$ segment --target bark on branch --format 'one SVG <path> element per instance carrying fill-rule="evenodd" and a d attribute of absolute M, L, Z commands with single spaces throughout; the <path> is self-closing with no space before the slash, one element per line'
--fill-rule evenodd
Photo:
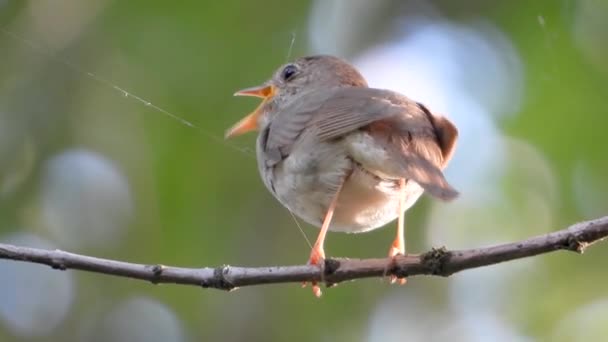
<path fill-rule="evenodd" d="M 566 250 L 581 253 L 590 245 L 608 237 L 608 216 L 601 218 L 575 224 L 562 230 L 516 242 L 476 249 L 451 251 L 444 248 L 435 249 L 420 255 L 411 255 L 399 257 L 395 260 L 387 258 L 377 259 L 326 259 L 324 268 L 306 265 L 261 267 L 242 267 L 228 266 L 196 268 L 187 268 L 164 266 L 159 264 L 147 265 L 99 258 L 71 253 L 59 250 L 49 250 L 0 244 L 0 259 L 5 259 L 43 264 L 59 270 L 74 269 L 144 280 L 154 283 L 171 283 L 192 285 L 225 290 L 231 290 L 244 286 L 278 283 L 313 281 L 320 281 L 330 285 L 349 280 L 372 277 L 380 277 L 394 274 L 399 276 L 433 275 L 446 277 L 464 270 L 561 250 Z"/>

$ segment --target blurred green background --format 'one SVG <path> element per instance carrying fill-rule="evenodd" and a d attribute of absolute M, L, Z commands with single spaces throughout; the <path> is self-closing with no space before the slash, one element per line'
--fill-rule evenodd
<path fill-rule="evenodd" d="M 224 142 L 223 131 L 258 105 L 254 100 L 231 97 L 234 91 L 263 82 L 290 57 L 316 53 L 338 54 L 357 65 L 373 86 L 391 88 L 423 102 L 454 120 L 460 129 L 460 143 L 447 174 L 463 195 L 456 202 L 444 204 L 424 198 L 408 212 L 408 247 L 413 253 L 444 245 L 450 248 L 469 248 L 521 239 L 608 214 L 608 166 L 606 134 L 608 123 L 608 2 L 602 0 L 518 1 L 343 1 L 180 1 L 44 0 L 22 1 L 0 0 L 0 241 L 10 243 L 60 249 L 114 259 L 191 267 L 227 264 L 249 266 L 305 263 L 310 249 L 290 214 L 264 189 L 256 168 L 253 134 Z M 173 285 L 155 286 L 139 281 L 80 272 L 59 272 L 40 266 L 0 260 L 0 340 L 5 341 L 359 341 L 442 340 L 468 341 L 599 340 L 608 336 L 607 246 L 599 244 L 582 256 L 562 252 L 458 274 L 448 279 L 416 276 L 404 287 L 390 286 L 385 279 L 362 280 L 325 290 L 321 301 L 297 284 L 250 287 L 230 293 Z M 329 234 L 326 249 L 330 256 L 384 257 L 394 233 L 393 223 L 387 228 L 360 235 Z M 303 231 L 313 240 L 318 229 L 303 224 Z M 170 116 L 144 103 L 149 102 L 169 112 Z M 194 129 L 170 115 L 192 122 Z M 123 95 L 121 88 L 142 99 Z"/>

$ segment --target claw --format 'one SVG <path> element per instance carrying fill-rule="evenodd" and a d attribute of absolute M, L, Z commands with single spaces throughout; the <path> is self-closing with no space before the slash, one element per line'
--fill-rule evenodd
<path fill-rule="evenodd" d="M 388 256 L 393 259 L 392 264 L 396 263 L 396 257 L 400 255 L 405 255 L 403 246 L 400 246 L 399 240 L 395 240 L 391 246 L 389 250 Z M 393 284 L 398 283 L 396 284 L 402 285 L 406 284 L 407 280 L 407 278 L 403 277 L 398 277 L 395 275 L 391 275 L 390 278 L 390 283 Z"/>
<path fill-rule="evenodd" d="M 315 297 L 320 298 L 322 294 L 322 292 L 319 286 L 316 282 L 313 282 L 312 287 L 313 295 L 314 293 Z"/>
<path fill-rule="evenodd" d="M 315 265 L 321 268 L 323 267 L 325 256 L 324 250 L 316 246 L 312 250 L 309 260 L 307 264 L 310 265 Z M 311 282 L 313 294 L 318 298 L 320 298 L 322 294 L 320 287 L 316 281 Z M 302 285 L 303 288 L 307 286 L 307 282 L 303 282 Z"/>

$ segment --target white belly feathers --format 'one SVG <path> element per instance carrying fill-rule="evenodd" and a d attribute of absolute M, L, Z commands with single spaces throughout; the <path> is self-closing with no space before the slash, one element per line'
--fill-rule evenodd
<path fill-rule="evenodd" d="M 370 156 L 349 156 L 350 144 L 362 143 L 370 147 L 367 134 L 362 132 L 357 134 L 351 134 L 347 140 L 343 140 L 339 148 L 335 142 L 329 143 L 316 141 L 313 149 L 303 143 L 294 145 L 296 147 L 285 160 L 276 165 L 270 174 L 262 175 L 266 185 L 273 193 L 289 210 L 309 223 L 320 227 L 332 199 L 341 183 L 347 179 L 340 192 L 337 207 L 328 230 L 354 233 L 368 231 L 382 226 L 397 218 L 399 202 L 397 180 L 385 180 L 369 172 L 356 159 L 370 160 Z M 408 181 L 406 187 L 406 210 L 422 195 L 423 189 L 413 181 Z M 372 145 L 366 152 L 377 154 Z"/>

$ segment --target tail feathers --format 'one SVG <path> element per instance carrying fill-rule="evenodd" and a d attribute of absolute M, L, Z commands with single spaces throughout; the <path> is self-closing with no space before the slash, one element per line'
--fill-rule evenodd
<path fill-rule="evenodd" d="M 459 196 L 459 191 L 455 190 L 442 176 L 440 184 L 434 183 L 424 183 L 418 182 L 423 188 L 426 191 L 432 196 L 445 201 L 451 201 Z"/>
<path fill-rule="evenodd" d="M 401 166 L 401 174 L 405 176 L 405 178 L 413 180 L 423 187 L 428 193 L 434 197 L 447 201 L 455 199 L 460 194 L 446 180 L 440 168 L 427 160 L 417 155 L 409 153 L 407 157 L 402 159 Z"/>

